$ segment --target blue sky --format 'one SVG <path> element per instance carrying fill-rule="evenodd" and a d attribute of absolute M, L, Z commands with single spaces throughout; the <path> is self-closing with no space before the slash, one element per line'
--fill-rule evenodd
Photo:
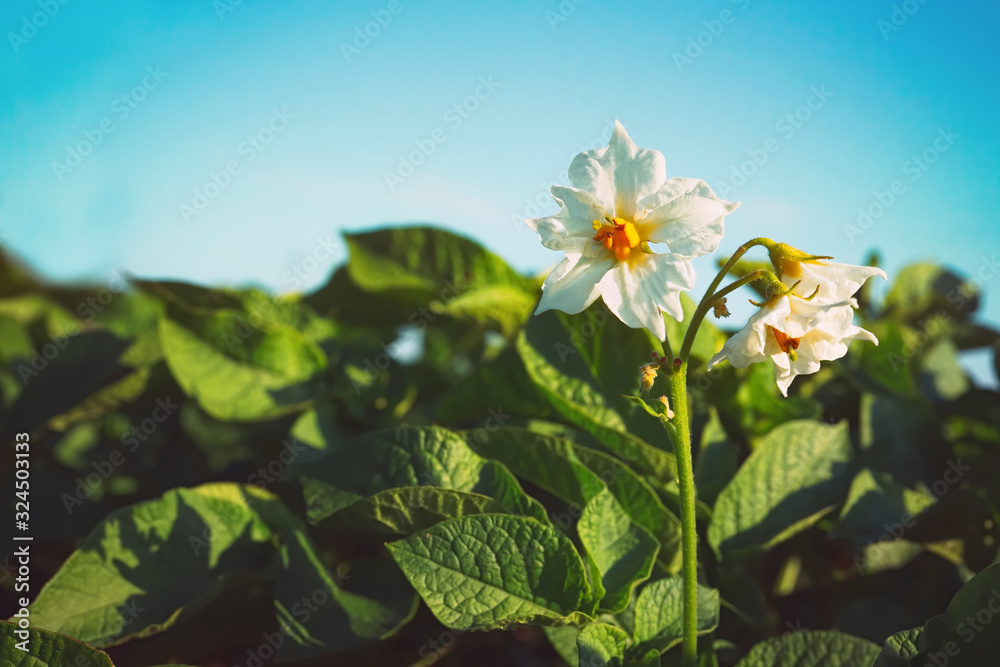
<path fill-rule="evenodd" d="M 175 277 L 216 284 L 259 284 L 281 291 L 318 286 L 343 255 L 336 232 L 393 222 L 432 221 L 472 236 L 524 270 L 544 271 L 559 259 L 516 220 L 555 210 L 546 188 L 561 180 L 574 153 L 606 141 L 613 119 L 620 119 L 638 144 L 664 152 L 669 175 L 705 178 L 721 195 L 744 203 L 728 221 L 722 253 L 759 234 L 856 264 L 877 248 L 890 274 L 912 260 L 935 259 L 972 276 L 1000 255 L 1000 131 L 996 128 L 1000 45 L 994 38 L 1000 10 L 996 4 L 926 0 L 813 3 L 737 1 L 690 3 L 563 0 L 457 4 L 390 0 L 363 2 L 265 2 L 261 0 L 7 0 L 0 10 L 0 231 L 3 243 L 48 277 L 108 281 L 119 268 L 147 277 Z M 986 320 L 1000 324 L 999 271 L 986 282 Z M 704 286 L 710 270 L 707 259 L 697 265 Z M 858 226 L 858 208 L 874 214 Z M 421 162 L 410 174 L 400 161 Z"/>

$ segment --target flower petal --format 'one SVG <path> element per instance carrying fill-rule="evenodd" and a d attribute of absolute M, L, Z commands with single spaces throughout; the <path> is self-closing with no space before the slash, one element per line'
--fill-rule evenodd
<path fill-rule="evenodd" d="M 582 190 L 558 185 L 550 187 L 550 193 L 560 205 L 560 209 L 555 215 L 533 219 L 525 219 L 526 224 L 538 234 L 544 246 L 551 249 L 572 252 L 586 252 L 600 246 L 592 240 L 594 235 L 593 222 L 596 219 L 603 222 L 606 212 L 591 194 Z"/>
<path fill-rule="evenodd" d="M 667 243 L 672 253 L 693 257 L 713 253 L 717 248 L 724 232 L 724 217 L 738 208 L 741 202 L 732 203 L 717 198 L 709 186 L 703 180 L 684 178 L 671 178 L 656 192 L 640 203 L 640 220 L 637 225 L 641 237 L 653 243 Z"/>
<path fill-rule="evenodd" d="M 853 299 L 832 303 L 822 303 L 817 300 L 808 301 L 797 297 L 785 297 L 789 299 L 790 311 L 783 325 L 777 328 L 790 337 L 800 338 L 815 330 L 821 330 L 830 337 L 838 339 L 843 337 L 846 331 L 851 327 L 857 302 Z"/>
<path fill-rule="evenodd" d="M 751 317 L 746 326 L 728 339 L 720 352 L 710 360 L 708 367 L 710 369 L 718 362 L 727 358 L 734 367 L 744 368 L 751 364 L 764 361 L 777 350 L 777 344 L 767 327 L 782 329 L 791 309 L 788 298 L 784 297 L 764 305 Z"/>
<path fill-rule="evenodd" d="M 580 153 L 573 160 L 568 171 L 571 184 L 577 188 L 590 192 L 604 209 L 619 217 L 634 221 L 637 209 L 637 202 L 656 192 L 666 179 L 664 157 L 659 151 L 638 148 L 618 121 L 607 147 Z"/>
<path fill-rule="evenodd" d="M 634 328 L 646 328 L 655 334 L 660 340 L 664 340 L 666 336 L 662 313 L 666 312 L 679 321 L 683 319 L 683 312 L 680 300 L 680 292 L 691 289 L 695 282 L 695 274 L 689 262 L 684 258 L 668 254 L 644 254 L 629 261 L 616 262 L 614 267 L 604 278 L 601 285 L 602 298 L 610 310 L 625 324 Z"/>
<path fill-rule="evenodd" d="M 535 314 L 555 309 L 571 314 L 582 312 L 601 295 L 601 281 L 614 264 L 614 259 L 605 252 L 603 257 L 593 258 L 567 253 L 567 257 L 550 272 L 543 285 L 543 293 Z"/>
<path fill-rule="evenodd" d="M 855 295 L 868 278 L 877 275 L 885 279 L 886 275 L 882 269 L 875 267 L 843 264 L 821 260 L 790 263 L 787 266 L 791 273 L 782 275 L 782 281 L 789 285 L 797 281 L 801 281 L 795 292 L 804 296 L 810 295 L 819 287 L 817 298 L 821 300 L 845 300 Z"/>

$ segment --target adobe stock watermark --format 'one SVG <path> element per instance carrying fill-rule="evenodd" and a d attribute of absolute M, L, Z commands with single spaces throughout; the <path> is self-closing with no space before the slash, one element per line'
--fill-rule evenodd
<path fill-rule="evenodd" d="M 437 127 L 430 132 L 429 136 L 414 140 L 415 148 L 406 155 L 399 155 L 397 169 L 383 172 L 386 184 L 391 192 L 415 173 L 416 169 L 425 163 L 428 158 L 436 152 L 438 146 L 446 142 L 449 137 L 448 130 L 442 127 Z M 479 109 L 482 102 L 488 99 L 503 84 L 493 80 L 493 74 L 478 78 L 479 84 L 472 93 L 446 110 L 442 116 L 442 120 L 451 131 L 455 131 Z"/>
<path fill-rule="evenodd" d="M 586 2 L 586 0 L 562 0 L 556 8 L 556 10 L 546 10 L 545 17 L 552 31 L 557 29 L 561 23 L 565 22 L 574 14 L 578 7 Z"/>
<path fill-rule="evenodd" d="M 779 151 L 782 144 L 776 136 L 768 137 L 759 147 L 746 150 L 748 159 L 732 167 L 729 180 L 721 183 L 717 189 L 719 195 L 729 198 L 748 182 L 769 160 L 771 156 Z M 774 124 L 774 130 L 785 141 L 790 140 L 813 117 L 814 113 L 823 107 L 833 95 L 824 84 L 810 87 L 810 93 L 801 105 L 780 117 Z"/>
<path fill-rule="evenodd" d="M 990 595 L 984 607 L 976 611 L 975 615 L 968 615 L 955 627 L 955 631 L 966 645 L 970 644 L 979 633 L 983 632 L 1000 612 L 1000 590 L 995 588 L 990 591 Z M 955 641 L 946 641 L 942 647 L 942 652 L 927 652 L 928 662 L 925 667 L 947 667 L 950 663 L 952 658 L 958 657 L 964 647 Z"/>
<path fill-rule="evenodd" d="M 282 282 L 295 292 L 302 287 L 305 281 L 317 271 L 330 265 L 337 253 L 342 247 L 338 239 L 334 239 L 333 234 L 328 234 L 324 237 L 317 237 L 316 242 L 311 252 L 294 264 L 282 276 Z"/>
<path fill-rule="evenodd" d="M 370 12 L 371 20 L 361 25 L 355 26 L 351 43 L 341 41 L 340 48 L 346 62 L 350 63 L 353 57 L 359 55 L 376 39 L 381 35 L 383 30 L 391 24 L 394 18 L 404 10 L 404 6 L 402 0 L 390 0 L 385 7 Z"/>
<path fill-rule="evenodd" d="M 207 181 L 201 186 L 193 189 L 190 203 L 179 203 L 178 210 L 185 224 L 189 224 L 193 218 L 198 216 L 231 185 L 234 178 L 242 173 L 244 166 L 251 163 L 272 144 L 276 137 L 286 130 L 295 117 L 286 107 L 282 109 L 275 108 L 267 122 L 256 131 L 250 134 L 237 146 L 236 151 L 241 159 L 231 159 L 218 171 L 213 170 L 209 172 Z"/>
<path fill-rule="evenodd" d="M 247 483 L 265 490 L 268 485 L 279 481 L 285 470 L 309 447 L 293 436 L 289 436 L 286 440 L 282 441 L 282 448 L 278 456 L 270 461 L 266 466 L 262 466 L 247 478 Z"/>
<path fill-rule="evenodd" d="M 904 0 L 901 3 L 892 5 L 892 10 L 888 19 L 881 19 L 877 22 L 877 26 L 883 37 L 884 41 L 888 41 L 892 34 L 899 31 L 910 19 L 929 0 Z"/>
<path fill-rule="evenodd" d="M 271 660 L 284 645 L 288 637 L 285 629 L 273 632 L 266 632 L 261 635 L 263 641 L 253 648 L 247 649 L 244 667 L 263 667 L 272 664 Z M 305 626 L 313 616 L 324 606 L 334 598 L 326 587 L 321 587 L 303 596 L 287 607 L 287 611 L 301 626 Z M 331 573 L 336 585 L 340 586 L 345 582 L 350 579 L 347 566 L 341 563 L 335 572 Z"/>
<path fill-rule="evenodd" d="M 53 161 L 51 166 L 58 182 L 62 182 L 65 177 L 82 165 L 84 161 L 116 128 L 116 123 L 127 119 L 169 75 L 158 66 L 148 66 L 140 83 L 114 98 L 110 105 L 110 110 L 113 116 L 107 116 L 100 120 L 96 127 L 82 130 L 83 138 L 76 143 L 67 145 L 63 161 Z"/>
<path fill-rule="evenodd" d="M 750 7 L 750 0 L 731 0 L 737 10 L 727 8 L 722 10 L 716 18 L 702 21 L 704 29 L 688 37 L 686 47 L 683 52 L 674 50 L 673 61 L 679 73 L 683 74 L 685 67 L 689 66 L 705 52 L 724 32 L 727 26 L 732 25 L 738 16 Z"/>
<path fill-rule="evenodd" d="M 845 223 L 843 227 L 847 239 L 852 243 L 865 234 L 907 191 L 906 182 L 902 179 L 894 179 L 886 190 L 877 190 L 873 192 L 873 199 L 867 206 L 857 208 L 857 217 L 854 223 Z M 916 183 L 956 142 L 961 136 L 949 128 L 938 128 L 937 135 L 930 145 L 918 154 L 912 155 L 901 167 L 902 173 L 910 183 Z"/>
<path fill-rule="evenodd" d="M 22 46 L 27 45 L 59 13 L 62 7 L 68 4 L 72 0 L 40 0 L 37 3 L 38 11 L 22 17 L 20 29 L 17 33 L 10 31 L 7 36 L 14 53 L 18 54 Z"/>
<path fill-rule="evenodd" d="M 550 193 L 551 184 L 569 183 L 568 167 L 550 181 L 541 183 L 539 191 L 532 197 L 525 198 L 524 202 L 525 206 L 520 212 L 512 213 L 510 218 L 512 226 L 519 235 L 523 233 L 532 231 L 525 223 L 525 219 L 535 219 L 543 216 L 542 210 L 553 205 L 554 201 Z M 581 146 L 573 155 L 586 151 L 595 150 L 607 146 L 614 131 L 615 123 L 613 119 L 605 119 L 605 124 L 600 134 L 596 136 L 589 142 Z"/>

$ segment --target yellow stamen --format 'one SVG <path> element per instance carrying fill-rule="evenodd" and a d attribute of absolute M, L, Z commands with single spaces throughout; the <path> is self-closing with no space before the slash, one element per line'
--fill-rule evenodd
<path fill-rule="evenodd" d="M 607 250 L 612 251 L 618 260 L 623 261 L 631 255 L 632 249 L 640 245 L 641 240 L 633 223 L 622 218 L 613 218 L 610 225 L 602 225 L 598 228 L 598 221 L 593 222 L 598 233 L 593 237 L 595 241 L 601 242 Z"/>

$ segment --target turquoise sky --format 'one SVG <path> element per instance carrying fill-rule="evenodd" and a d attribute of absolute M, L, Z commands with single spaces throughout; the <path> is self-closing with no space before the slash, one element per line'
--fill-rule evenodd
<path fill-rule="evenodd" d="M 261 0 L 6 0 L 0 8 L 0 231 L 3 243 L 48 277 L 108 281 L 117 268 L 148 277 L 176 277 L 217 284 L 262 284 L 283 292 L 318 285 L 343 255 L 336 232 L 390 222 L 432 221 L 471 235 L 522 269 L 543 271 L 559 259 L 516 220 L 556 210 L 546 193 L 550 184 L 563 181 L 573 154 L 604 142 L 619 118 L 639 145 L 665 153 L 669 175 L 705 178 L 721 194 L 744 204 L 729 220 L 721 252 L 763 234 L 855 264 L 877 247 L 890 273 L 913 260 L 933 258 L 973 276 L 1000 256 L 1000 134 L 997 123 L 1000 8 L 994 3 L 925 0 L 816 3 L 738 1 L 618 3 L 596 0 L 478 3 L 377 0 L 370 2 L 265 2 Z M 987 319 L 1000 323 L 1000 269 L 985 282 Z M 858 225 L 859 207 L 874 214 Z M 709 279 L 702 261 L 700 286 Z"/>

